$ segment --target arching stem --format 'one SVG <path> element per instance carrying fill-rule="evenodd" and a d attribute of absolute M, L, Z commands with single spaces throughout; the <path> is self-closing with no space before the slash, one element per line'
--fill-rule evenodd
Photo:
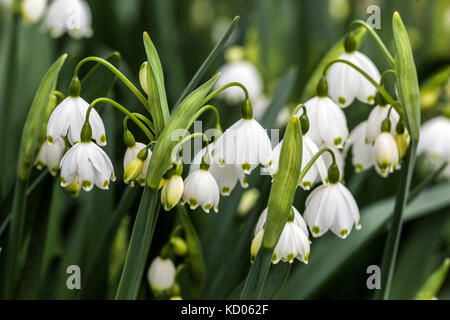
<path fill-rule="evenodd" d="M 332 163 L 336 164 L 336 160 L 335 156 L 334 151 L 327 147 L 323 147 L 315 154 L 307 164 L 304 169 L 303 168 L 300 174 L 299 181 L 298 185 L 299 184 L 300 185 L 303 179 L 314 164 L 323 153 L 327 152 L 331 155 L 332 159 Z"/>

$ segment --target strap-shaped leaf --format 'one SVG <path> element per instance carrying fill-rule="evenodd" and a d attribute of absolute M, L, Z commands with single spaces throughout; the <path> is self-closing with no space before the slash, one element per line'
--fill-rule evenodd
<path fill-rule="evenodd" d="M 155 146 L 152 155 L 148 169 L 147 178 L 147 183 L 150 188 L 155 189 L 157 188 L 162 177 L 171 164 L 171 150 L 179 141 L 172 138 L 172 133 L 177 129 L 186 129 L 198 109 L 200 104 L 217 80 L 220 74 L 217 74 L 186 97 L 180 104 L 161 133 Z"/>
<path fill-rule="evenodd" d="M 44 117 L 48 107 L 52 102 L 52 94 L 55 89 L 59 72 L 68 54 L 64 54 L 52 65 L 42 80 L 31 105 L 23 130 L 19 158 L 18 170 L 17 174 L 19 179 L 25 182 L 28 178 L 35 159 L 36 152 L 39 147 L 39 140 L 42 126 L 44 122 Z"/>
<path fill-rule="evenodd" d="M 205 269 L 202 250 L 200 240 L 194 227 L 184 207 L 179 205 L 177 210 L 181 219 L 185 233 L 188 248 L 188 252 L 189 258 L 188 257 L 189 268 L 192 278 L 192 294 L 194 298 L 199 298 L 200 291 L 202 288 L 205 276 Z"/>
<path fill-rule="evenodd" d="M 397 76 L 397 84 L 400 100 L 405 114 L 408 130 L 412 139 L 418 141 L 420 128 L 420 95 L 416 68 L 412 51 L 408 35 L 405 27 L 398 12 L 395 12 L 393 16 L 393 31 L 395 47 L 395 69 Z"/>
<path fill-rule="evenodd" d="M 158 135 L 162 131 L 169 118 L 169 111 L 165 88 L 163 71 L 157 51 L 147 32 L 144 32 L 143 36 L 145 49 L 147 56 L 148 63 L 149 69 L 148 67 L 147 81 L 149 88 L 148 100 L 150 105 L 151 114 L 155 125 L 155 129 Z"/>

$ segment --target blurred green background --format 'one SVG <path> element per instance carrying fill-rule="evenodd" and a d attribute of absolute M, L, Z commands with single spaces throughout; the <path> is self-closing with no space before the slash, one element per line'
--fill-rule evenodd
<path fill-rule="evenodd" d="M 190 0 L 90 0 L 94 35 L 88 39 L 76 40 L 68 36 L 53 39 L 37 25 L 28 26 L 21 22 L 17 35 L 18 47 L 13 78 L 6 79 L 3 63 L 0 72 L 0 85 L 13 80 L 11 100 L 8 106 L 7 139 L 1 142 L 0 155 L 5 159 L 1 171 L 1 202 L 0 223 L 7 216 L 13 187 L 21 134 L 26 115 L 38 85 L 49 66 L 63 53 L 70 54 L 60 74 L 57 88 L 66 94 L 76 63 L 84 57 L 94 55 L 103 57 L 114 51 L 121 53 L 120 70 L 136 84 L 140 65 L 146 59 L 141 32 L 148 31 L 157 48 L 163 66 L 169 105 L 172 106 L 236 14 L 242 17 L 228 44 L 242 45 L 264 78 L 264 93 L 271 97 L 289 70 L 296 70 L 296 76 L 288 95 L 287 105 L 299 103 L 305 84 L 326 51 L 344 35 L 348 24 L 355 19 L 365 20 L 371 15 L 366 12 L 368 5 L 377 4 L 381 9 L 381 29 L 377 30 L 388 47 L 392 48 L 392 12 L 399 11 L 408 29 L 421 82 L 450 64 L 450 0 L 353 1 L 349 0 L 252 0 L 246 1 Z M 127 187 L 121 181 L 123 152 L 121 118 L 110 109 L 104 109 L 102 114 L 108 134 L 107 152 L 114 162 L 118 179 L 109 192 L 96 191 L 82 194 L 76 199 L 71 198 L 58 186 L 59 180 L 47 176 L 39 188 L 30 195 L 27 228 L 32 231 L 27 239 L 30 253 L 22 263 L 26 271 L 21 283 L 20 298 L 113 298 L 138 204 L 139 189 L 127 190 L 135 195 L 120 221 L 112 229 L 111 239 L 94 266 L 89 266 L 90 276 L 83 274 L 84 289 L 78 292 L 65 289 L 65 265 L 78 264 L 84 269 L 93 259 L 99 234 L 103 231 Z M 363 243 L 357 239 L 341 240 L 328 235 L 312 242 L 310 265 L 295 264 L 292 274 L 279 298 L 310 298 L 353 299 L 370 298 L 372 293 L 366 286 L 366 266 L 380 263 L 385 234 L 379 225 Z M 191 215 L 203 244 L 206 273 L 202 296 L 208 298 L 226 298 L 244 278 L 250 265 L 249 249 L 255 220 L 266 204 L 270 180 L 266 177 L 261 179 L 253 174 L 249 184 L 262 192 L 258 203 L 246 217 L 237 217 L 235 212 L 243 190 L 238 186 L 230 198 L 222 198 L 220 215 L 206 215 L 196 211 Z M 425 207 L 417 217 L 406 224 L 402 237 L 398 264 L 392 291 L 392 298 L 412 298 L 430 275 L 450 254 L 450 203 L 441 200 L 450 198 L 450 185 L 445 181 L 439 183 L 440 189 L 428 197 L 442 205 Z M 378 201 L 395 195 L 399 172 L 383 180 L 372 169 L 356 176 L 348 160 L 345 179 L 355 196 L 363 214 L 384 215 L 390 209 Z M 150 260 L 159 252 L 176 220 L 173 215 L 162 212 L 150 253 Z M 350 129 L 367 118 L 371 106 L 355 102 L 346 112 Z M 381 71 L 389 66 L 371 38 L 367 35 L 360 50 L 371 57 Z M 109 95 L 131 109 L 138 109 L 136 98 L 121 84 L 117 83 Z M 333 252 L 354 245 L 358 247 L 340 263 L 334 263 Z M 8 29 L 7 11 L 0 14 L 0 41 L 4 42 Z M 227 125 L 239 118 L 238 108 L 234 108 L 222 114 Z M 214 74 L 225 61 L 223 54 L 209 68 L 207 76 Z M 417 184 L 428 172 L 419 162 L 413 183 Z M 307 192 L 297 192 L 296 207 L 302 211 Z M 450 299 L 450 285 L 448 280 L 438 295 L 443 299 Z M 151 298 L 151 292 L 144 283 L 139 298 Z M 328 265 L 314 266 L 314 258 Z M 38 281 L 32 276 L 33 272 L 39 272 L 41 276 Z M 368 205 L 381 205 L 370 212 Z M 319 246 L 322 250 L 320 257 L 314 253 Z M 218 103 L 219 111 L 228 106 Z M 371 230 L 363 225 L 361 233 Z M 434 111 L 424 112 L 425 119 Z M 324 268 L 331 271 L 324 275 Z"/>

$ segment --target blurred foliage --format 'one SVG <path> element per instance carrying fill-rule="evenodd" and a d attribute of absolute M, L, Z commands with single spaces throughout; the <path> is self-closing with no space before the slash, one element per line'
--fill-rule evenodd
<path fill-rule="evenodd" d="M 9 104 L 0 106 L 6 137 L 1 143 L 0 234 L 0 247 L 4 247 L 7 232 L 3 225 L 10 211 L 21 134 L 26 116 L 37 88 L 45 72 L 57 57 L 64 53 L 70 54 L 60 74 L 57 88 L 66 94 L 76 62 L 89 55 L 105 56 L 117 50 L 121 55 L 120 70 L 137 84 L 139 67 L 146 57 L 142 41 L 142 31 L 148 31 L 156 47 L 163 66 L 169 107 L 173 106 L 190 80 L 235 16 L 241 15 L 240 23 L 229 41 L 229 45 L 243 45 L 247 58 L 255 63 L 264 78 L 266 95 L 273 98 L 269 114 L 289 103 L 298 103 L 306 83 L 322 57 L 345 33 L 347 24 L 355 19 L 368 19 L 367 6 L 374 4 L 381 6 L 381 28 L 378 32 L 389 48 L 393 47 L 391 28 L 392 13 L 396 10 L 401 13 L 411 39 L 423 95 L 424 120 L 433 115 L 445 104 L 448 110 L 450 50 L 450 0 L 359 0 L 257 0 L 243 1 L 191 0 L 89 0 L 93 17 L 94 34 L 90 39 L 75 40 L 67 36 L 53 40 L 37 26 L 28 26 L 19 21 L 13 78 L 6 78 L 6 58 L 8 47 L 0 46 L 0 89 L 10 84 L 9 94 Z M 130 190 L 121 182 L 124 147 L 122 143 L 121 120 L 112 110 L 104 109 L 102 114 L 109 137 L 107 151 L 114 163 L 118 179 L 109 192 L 97 190 L 72 198 L 60 187 L 58 179 L 45 178 L 31 194 L 26 214 L 26 248 L 30 254 L 21 262 L 23 274 L 18 298 L 67 298 L 95 299 L 114 298 L 139 200 L 136 190 Z M 326 237 L 313 242 L 309 265 L 294 264 L 290 277 L 279 297 L 351 299 L 371 298 L 372 292 L 366 288 L 366 267 L 372 264 L 379 264 L 385 236 L 382 220 L 391 209 L 384 201 L 396 194 L 399 172 L 383 180 L 372 170 L 354 175 L 351 163 L 347 161 L 345 179 L 361 208 L 363 228 L 345 240 Z M 266 204 L 270 183 L 269 177 L 253 174 L 249 179 L 250 185 L 260 191 L 259 201 L 243 217 L 236 214 L 242 190 L 238 185 L 229 198 L 221 198 L 220 214 L 206 215 L 198 210 L 189 214 L 201 241 L 206 271 L 201 296 L 205 298 L 227 298 L 245 277 L 250 265 L 250 245 L 256 219 Z M 442 182 L 430 197 L 422 197 L 423 212 L 405 225 L 391 297 L 412 299 L 432 274 L 450 254 L 450 210 L 448 182 Z M 146 268 L 153 257 L 158 254 L 172 228 L 181 222 L 175 212 L 160 215 Z M 82 271 L 82 291 L 68 291 L 65 285 L 67 265 L 78 264 Z M 108 94 L 132 110 L 137 110 L 136 98 L 119 82 Z M 350 129 L 366 118 L 370 110 L 369 106 L 356 102 L 346 112 Z M 365 37 L 361 49 L 383 70 L 388 66 L 382 54 L 370 38 Z M 0 42 L 6 42 L 11 21 L 5 12 L 0 12 Z M 223 113 L 223 122 L 226 126 L 239 118 L 238 109 Z M 214 74 L 225 61 L 222 54 L 213 63 L 203 80 Z M 450 282 L 445 280 L 437 297 L 450 299 Z M 417 184 L 428 172 L 419 161 L 413 184 Z M 139 294 L 140 299 L 151 298 L 152 294 L 144 278 Z M 307 192 L 297 192 L 295 204 L 301 212 Z M 336 265 L 333 257 L 342 250 L 355 250 Z M 271 272 L 278 277 L 286 272 L 286 266 L 275 266 Z M 267 116 L 264 126 L 270 128 L 274 116 Z M 182 284 L 189 283 L 189 275 L 182 274 Z M 217 102 L 220 111 L 228 107 L 224 102 Z M 431 101 L 426 99 L 428 93 L 436 95 Z M 31 182 L 40 174 L 33 170 Z M 326 265 L 313 269 L 320 261 Z M 364 227 L 365 220 L 375 224 Z M 439 202 L 440 206 L 433 206 L 431 202 Z M 85 74 L 89 71 L 87 67 L 81 71 Z"/>

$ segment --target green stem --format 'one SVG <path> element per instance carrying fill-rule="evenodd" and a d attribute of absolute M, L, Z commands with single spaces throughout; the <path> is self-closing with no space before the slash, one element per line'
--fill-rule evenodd
<path fill-rule="evenodd" d="M 209 110 L 214 112 L 213 113 L 215 114 L 216 122 L 215 128 L 216 128 L 222 131 L 221 123 L 220 120 L 220 116 L 218 111 L 214 106 L 210 105 L 207 105 L 202 107 L 197 111 L 188 127 L 190 127 L 194 121 L 198 119 L 203 113 Z"/>
<path fill-rule="evenodd" d="M 10 223 L 12 219 L 12 215 L 10 213 L 4 220 L 0 226 L 0 237 L 1 237 L 3 233 L 6 229 L 7 227 Z"/>
<path fill-rule="evenodd" d="M 352 30 L 350 29 L 355 25 L 360 25 L 364 27 L 369 33 L 373 38 L 382 51 L 385 57 L 391 66 L 394 66 L 395 62 L 394 59 L 382 40 L 381 39 L 372 27 L 369 26 L 365 21 L 361 20 L 355 20 L 349 25 L 348 30 Z"/>
<path fill-rule="evenodd" d="M 205 97 L 201 103 L 198 105 L 201 107 L 203 106 L 214 97 L 221 92 L 228 88 L 233 87 L 237 87 L 241 88 L 244 92 L 245 96 L 245 102 L 243 107 L 242 108 L 242 114 L 245 118 L 247 102 L 250 102 L 249 95 L 248 91 L 244 85 L 238 82 L 231 82 L 215 90 Z M 253 111 L 250 103 L 250 110 L 252 114 L 254 112 Z"/>
<path fill-rule="evenodd" d="M 386 100 L 390 105 L 394 107 L 399 115 L 403 118 L 403 112 L 399 105 L 386 90 L 383 86 L 378 83 L 368 74 L 360 68 L 354 64 L 349 61 L 342 59 L 337 59 L 329 62 L 325 67 L 323 73 L 325 77 L 328 71 L 328 70 L 331 66 L 332 65 L 336 63 L 344 63 L 348 65 L 354 69 L 358 72 L 370 82 Z"/>
<path fill-rule="evenodd" d="M 381 283 L 381 289 L 376 291 L 374 298 L 387 300 L 389 298 L 393 275 L 394 273 L 398 249 L 402 227 L 402 220 L 404 211 L 408 197 L 415 162 L 417 145 L 416 141 L 412 140 L 409 148 L 402 173 L 399 189 L 394 209 L 394 213 L 391 219 L 391 224 L 384 249 L 381 267 L 382 276 Z"/>
<path fill-rule="evenodd" d="M 299 184 L 300 185 L 303 179 L 306 175 L 313 165 L 323 153 L 327 152 L 331 155 L 332 159 L 332 163 L 336 163 L 335 155 L 333 150 L 327 147 L 323 147 L 316 153 L 302 170 L 300 174 L 299 181 L 298 185 Z"/>
<path fill-rule="evenodd" d="M 47 176 L 48 172 L 48 171 L 44 169 L 44 171 L 40 173 L 40 174 L 27 189 L 26 192 L 27 197 L 29 195 L 30 195 L 43 179 Z"/>
<path fill-rule="evenodd" d="M 60 91 L 55 90 L 53 93 L 56 97 L 58 97 L 61 101 L 65 99 L 66 98 L 64 94 Z"/>
<path fill-rule="evenodd" d="M 172 152 L 172 161 L 173 163 L 177 163 L 177 159 L 174 159 L 174 157 L 178 154 L 179 150 L 185 142 L 196 137 L 202 136 L 206 142 L 206 145 L 208 149 L 209 147 L 209 141 L 206 135 L 202 132 L 196 132 L 185 137 L 173 147 Z M 202 158 L 202 162 L 203 164 L 203 159 L 209 155 L 209 150 L 207 149 L 203 157 Z M 209 163 L 209 159 L 208 162 L 206 163 Z"/>
<path fill-rule="evenodd" d="M 98 98 L 93 101 L 90 105 L 88 109 L 85 117 L 86 121 L 89 119 L 90 113 L 93 107 L 98 104 L 104 102 L 110 104 L 123 113 L 136 123 L 136 124 L 144 133 L 148 138 L 151 142 L 152 141 L 154 140 L 154 136 L 146 126 L 137 118 L 135 114 L 134 114 L 124 107 L 112 99 L 103 97 L 104 98 Z"/>
<path fill-rule="evenodd" d="M 389 70 L 385 70 L 381 75 L 380 82 L 381 85 L 383 85 L 385 80 L 386 76 L 391 74 L 396 76 L 396 73 L 394 69 L 387 69 Z"/>
<path fill-rule="evenodd" d="M 142 120 L 152 131 L 153 125 L 153 124 L 150 119 L 149 119 L 143 115 L 142 114 L 133 112 L 132 115 L 133 115 L 140 120 Z M 127 126 L 128 121 L 130 118 L 131 117 L 127 115 L 124 119 L 123 122 L 123 126 L 124 130 L 127 130 L 128 128 L 128 124 Z"/>
<path fill-rule="evenodd" d="M 144 96 L 139 90 L 138 88 L 134 86 L 132 82 L 121 72 L 112 64 L 106 60 L 99 57 L 91 56 L 93 57 L 87 57 L 80 61 L 76 67 L 74 73 L 74 77 L 78 76 L 78 72 L 80 68 L 84 63 L 92 61 L 99 63 L 106 67 L 108 69 L 122 81 L 133 93 L 140 101 L 148 112 L 150 112 L 150 110 L 147 99 Z"/>
<path fill-rule="evenodd" d="M 428 173 L 424 179 L 413 189 L 411 191 L 409 194 L 408 199 L 408 203 L 414 199 L 419 194 L 430 184 L 434 182 L 439 175 L 444 171 L 448 164 L 448 162 L 444 162 L 440 167 L 432 172 Z"/>

